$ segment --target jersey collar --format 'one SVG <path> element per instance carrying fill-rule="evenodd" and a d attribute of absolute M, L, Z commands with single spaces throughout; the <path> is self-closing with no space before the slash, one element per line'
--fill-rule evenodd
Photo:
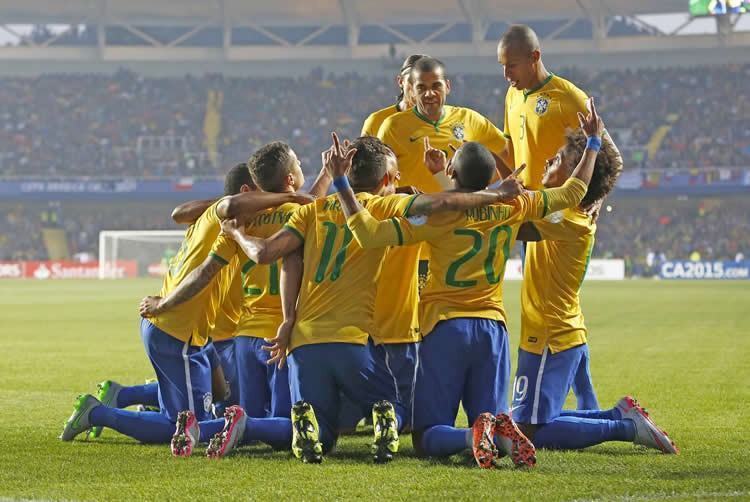
<path fill-rule="evenodd" d="M 525 102 L 529 95 L 530 95 L 538 91 L 544 87 L 555 75 L 554 74 L 550 72 L 549 76 L 543 81 L 535 87 L 527 91 L 523 92 L 524 100 Z"/>
<path fill-rule="evenodd" d="M 441 123 L 447 114 L 444 106 L 441 116 L 437 121 L 433 121 L 419 112 L 417 106 L 414 106 L 412 109 L 415 115 L 421 120 L 433 126 L 437 132 Z"/>

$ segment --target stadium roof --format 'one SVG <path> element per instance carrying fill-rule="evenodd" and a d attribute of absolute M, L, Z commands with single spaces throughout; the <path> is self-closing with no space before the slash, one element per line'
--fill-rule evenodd
<path fill-rule="evenodd" d="M 283 24 L 333 24 L 346 23 L 351 16 L 361 23 L 413 23 L 462 21 L 473 15 L 479 15 L 488 20 L 499 21 L 546 19 L 567 19 L 584 15 L 589 11 L 602 8 L 606 14 L 626 16 L 662 13 L 684 13 L 688 10 L 687 0 L 547 0 L 541 1 L 517 0 L 432 0 L 428 2 L 411 0 L 287 0 L 260 1 L 228 0 L 28 0 L 1 0 L 0 5 L 3 23 L 77 22 L 84 16 L 89 18 L 104 7 L 108 15 L 126 21 L 139 23 L 192 22 L 214 18 L 222 9 L 234 21 L 250 20 L 255 23 L 266 25 Z"/>
<path fill-rule="evenodd" d="M 276 61 L 363 61 L 383 58 L 385 54 L 427 52 L 445 57 L 467 58 L 486 57 L 495 53 L 497 41 L 510 23 L 528 23 L 538 32 L 547 53 L 587 57 L 593 54 L 655 54 L 666 51 L 711 58 L 718 48 L 729 58 L 736 53 L 744 59 L 750 42 L 750 32 L 734 32 L 739 18 L 692 19 L 688 15 L 688 0 L 381 0 L 0 0 L 0 33 L 16 36 L 16 42 L 0 46 L 0 61 L 19 63 L 49 62 L 112 63 L 138 62 L 225 63 Z M 643 16 L 664 14 L 678 18 L 676 27 L 667 29 L 647 22 Z M 687 35 L 680 30 L 694 22 L 708 24 L 714 31 Z"/>

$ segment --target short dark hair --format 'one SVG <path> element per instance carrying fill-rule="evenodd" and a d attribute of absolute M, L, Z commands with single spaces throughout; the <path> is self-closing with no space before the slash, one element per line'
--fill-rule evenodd
<path fill-rule="evenodd" d="M 274 141 L 263 146 L 256 151 L 249 159 L 247 163 L 251 176 L 255 183 L 261 190 L 269 192 L 281 192 L 284 188 L 284 179 L 290 174 L 292 166 L 291 157 L 291 148 L 287 143 L 280 141 Z"/>
<path fill-rule="evenodd" d="M 255 184 L 252 179 L 247 164 L 245 163 L 239 163 L 230 169 L 225 177 L 224 190 L 224 195 L 226 196 L 240 194 L 242 185 L 248 185 L 251 189 L 255 189 Z"/>
<path fill-rule="evenodd" d="M 622 167 L 618 159 L 618 154 L 609 142 L 605 141 L 597 155 L 593 172 L 587 191 L 580 205 L 585 206 L 604 198 L 614 187 Z M 566 143 L 564 147 L 564 155 L 572 162 L 576 163 L 580 162 L 587 144 L 587 138 L 581 129 L 566 134 Z"/>
<path fill-rule="evenodd" d="M 392 150 L 376 137 L 364 136 L 356 139 L 351 143 L 350 148 L 355 148 L 356 152 L 352 160 L 352 165 L 351 169 L 347 175 L 352 186 L 361 191 L 371 190 L 376 188 L 387 172 L 387 161 L 389 156 L 394 156 Z"/>
<path fill-rule="evenodd" d="M 500 41 L 500 46 L 511 47 L 521 47 L 528 50 L 529 53 L 535 50 L 540 50 L 540 45 L 538 37 L 534 30 L 529 26 L 521 24 L 516 24 L 510 26 L 506 32 L 503 35 Z"/>
<path fill-rule="evenodd" d="M 419 60 L 428 56 L 424 54 L 412 54 L 405 59 L 398 74 L 403 78 L 411 80 L 411 72 L 415 63 Z M 400 103 L 404 96 L 403 88 L 401 89 L 396 101 L 396 104 Z"/>
<path fill-rule="evenodd" d="M 438 59 L 428 56 L 419 59 L 413 64 L 412 74 L 416 72 L 435 72 L 440 70 L 445 74 L 445 64 Z"/>
<path fill-rule="evenodd" d="M 459 149 L 454 156 L 452 164 L 457 182 L 458 186 L 461 188 L 473 190 L 482 190 L 490 183 L 496 171 L 496 166 L 495 159 L 492 154 L 486 147 L 479 143 L 475 142 L 466 142 Z"/>

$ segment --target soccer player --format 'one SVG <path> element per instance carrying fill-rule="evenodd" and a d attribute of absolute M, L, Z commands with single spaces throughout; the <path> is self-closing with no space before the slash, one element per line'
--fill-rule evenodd
<path fill-rule="evenodd" d="M 512 25 L 498 43 L 498 61 L 503 67 L 504 77 L 510 84 L 505 98 L 504 133 L 508 145 L 502 156 L 509 166 L 527 165 L 520 179 L 528 189 L 537 190 L 543 188 L 542 179 L 547 160 L 554 157 L 566 141 L 565 137 L 566 131 L 578 128 L 578 113 L 587 114 L 586 105 L 587 95 L 572 83 L 565 79 L 548 71 L 543 63 L 541 49 L 537 35 L 530 27 L 523 25 Z M 583 356 L 573 384 L 573 389 L 578 399 L 578 409 L 599 409 L 598 403 L 590 376 L 588 351 Z M 605 131 L 603 141 L 610 151 L 617 149 Z M 601 204 L 600 200 L 591 202 L 596 208 Z M 543 275 L 549 271 L 540 271 Z"/>
<path fill-rule="evenodd" d="M 379 110 L 370 114 L 365 121 L 362 127 L 360 136 L 377 136 L 380 127 L 385 119 L 399 112 L 412 108 L 415 104 L 411 87 L 411 71 L 415 62 L 422 58 L 428 56 L 421 54 L 414 54 L 407 57 L 404 61 L 398 75 L 395 80 L 400 92 L 395 104 Z"/>
<path fill-rule="evenodd" d="M 370 334 L 369 348 L 373 362 L 372 368 L 376 373 L 367 377 L 371 381 L 376 381 L 385 386 L 395 386 L 398 400 L 403 404 L 406 412 L 402 426 L 407 427 L 411 424 L 412 391 L 418 355 L 419 332 L 417 311 L 418 301 L 418 286 L 419 246 L 411 246 L 388 249 L 380 275 L 384 280 L 380 281 L 375 302 L 375 331 Z M 397 104 L 371 114 L 363 125 L 362 136 L 376 136 L 380 126 L 387 117 L 414 106 L 413 93 L 410 87 L 411 70 L 415 62 L 427 55 L 415 54 L 405 59 L 396 82 L 401 89 Z M 352 430 L 366 412 L 355 409 L 351 412 L 348 400 L 343 396 L 341 423 L 342 430 Z"/>
<path fill-rule="evenodd" d="M 578 205 L 585 193 L 596 159 L 596 150 L 593 146 L 584 152 L 570 179 L 560 187 L 540 192 L 529 192 L 508 204 L 494 205 L 487 208 L 420 219 L 412 218 L 379 223 L 347 192 L 338 192 L 348 217 L 347 223 L 357 241 L 365 247 L 414 243 L 424 241 L 430 245 L 433 274 L 420 299 L 420 325 L 424 333 L 415 391 L 414 420 L 415 446 L 429 456 L 447 456 L 471 447 L 479 465 L 486 468 L 494 466 L 496 440 L 518 465 L 535 465 L 534 447 L 515 425 L 508 414 L 507 393 L 510 377 L 510 366 L 505 316 L 502 300 L 502 280 L 509 249 L 523 221 L 541 219 L 549 212 Z M 494 156 L 480 144 L 471 142 L 463 145 L 453 158 L 452 175 L 458 193 L 482 190 L 491 181 L 495 168 Z M 585 131 L 597 141 L 601 130 L 601 122 L 592 108 L 592 113 L 581 123 Z M 463 404 L 473 430 L 454 427 L 459 401 Z M 518 171 L 502 182 L 512 184 Z"/>
<path fill-rule="evenodd" d="M 620 170 L 619 153 L 606 143 L 597 158 L 596 166 L 586 194 L 579 206 L 551 213 L 544 219 L 533 222 L 531 230 L 539 242 L 530 242 L 526 253 L 522 297 L 522 315 L 521 338 L 512 404 L 513 417 L 537 448 L 580 449 L 610 440 L 629 441 L 668 453 L 677 453 L 678 449 L 665 433 L 656 426 L 642 407 L 630 397 L 623 398 L 610 410 L 562 411 L 565 399 L 586 354 L 586 328 L 580 306 L 579 290 L 585 274 L 594 242 L 595 224 L 583 208 L 595 201 L 603 199 L 614 186 Z M 568 135 L 566 143 L 548 163 L 542 182 L 546 188 L 559 187 L 569 179 L 576 161 L 587 148 L 587 139 L 577 131 Z"/>
<path fill-rule="evenodd" d="M 443 151 L 449 159 L 453 156 L 453 151 L 449 146 L 458 147 L 465 141 L 476 141 L 487 147 L 490 151 L 499 154 L 506 149 L 506 141 L 499 129 L 486 118 L 477 112 L 466 108 L 447 105 L 446 101 L 451 89 L 450 80 L 446 77 L 444 63 L 428 56 L 415 61 L 411 74 L 410 79 L 415 98 L 415 105 L 412 109 L 399 112 L 387 118 L 380 127 L 377 136 L 394 151 L 397 158 L 401 175 L 400 184 L 413 186 L 426 193 L 434 193 L 450 186 L 450 181 L 442 171 L 430 172 L 423 161 L 426 138 L 435 147 Z"/>
<path fill-rule="evenodd" d="M 373 455 L 376 462 L 388 462 L 398 448 L 398 429 L 405 413 L 392 388 L 390 401 L 382 398 L 385 390 L 368 381 L 365 375 L 372 373 L 371 362 L 366 346 L 369 334 L 373 332 L 373 308 L 384 249 L 365 250 L 354 243 L 335 194 L 296 211 L 283 230 L 265 240 L 245 235 L 240 225 L 230 222 L 222 225 L 251 259 L 259 263 L 268 263 L 303 247 L 304 269 L 295 289 L 287 295 L 282 291 L 285 321 L 273 343 L 271 361 L 286 362 L 288 349 L 289 375 L 292 395 L 293 453 L 306 462 L 321 462 L 323 453 L 331 450 L 337 438 L 340 394 L 344 393 L 361 407 L 372 406 L 374 427 Z M 383 218 L 407 213 L 413 197 L 393 195 L 398 174 L 395 156 L 381 141 L 371 137 L 362 137 L 354 141 L 350 150 L 345 153 L 334 134 L 334 146 L 327 154 L 327 162 L 348 162 L 346 169 L 350 168 L 347 179 L 355 188 L 358 199 L 375 214 Z M 486 202 L 487 198 L 475 197 Z"/>
<path fill-rule="evenodd" d="M 211 342 L 214 348 L 212 356 L 212 370 L 214 400 L 213 409 L 213 415 L 218 418 L 224 416 L 225 408 L 239 403 L 239 384 L 236 368 L 234 335 L 240 317 L 242 301 L 242 289 L 236 261 L 221 271 L 223 275 L 218 281 L 232 281 L 226 291 L 226 295 L 216 316 L 213 329 L 210 333 Z M 193 224 L 216 200 L 188 201 L 174 209 L 172 217 L 176 223 Z M 255 191 L 257 188 L 253 181 L 250 186 L 250 191 Z M 217 395 L 219 388 L 221 392 Z"/>
<path fill-rule="evenodd" d="M 133 412 L 105 406 L 91 395 L 81 395 L 76 401 L 74 412 L 65 425 L 61 439 L 67 441 L 95 426 L 110 427 L 142 442 L 158 443 L 169 442 L 180 410 L 191 410 L 199 420 L 209 419 L 212 400 L 210 368 L 207 341 L 222 294 L 221 290 L 230 284 L 217 284 L 215 288 L 207 288 L 191 300 L 174 309 L 141 321 L 141 332 L 145 348 L 157 376 L 159 387 L 159 412 Z M 205 260 L 220 230 L 219 216 L 228 217 L 220 208 L 230 209 L 223 198 L 209 208 L 188 230 L 180 249 L 170 263 L 170 268 L 164 279 L 161 296 L 167 296 L 174 289 L 180 288 L 182 282 Z M 243 194 L 234 214 L 249 213 L 299 199 L 297 195 L 275 194 Z M 235 166 L 228 174 L 225 181 L 225 194 L 230 195 L 249 191 L 251 181 L 249 172 L 246 167 Z M 208 438 L 222 430 L 225 420 L 208 421 L 209 426 L 200 430 Z M 140 305 L 158 303 L 161 297 L 146 297 Z"/>

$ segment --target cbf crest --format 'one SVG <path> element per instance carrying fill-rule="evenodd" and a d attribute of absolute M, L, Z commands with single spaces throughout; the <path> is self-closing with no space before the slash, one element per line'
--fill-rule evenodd
<path fill-rule="evenodd" d="M 543 116 L 548 111 L 550 102 L 550 98 L 545 94 L 541 94 L 543 95 L 538 96 L 536 101 L 535 112 L 539 116 Z"/>
<path fill-rule="evenodd" d="M 464 125 L 461 123 L 457 123 L 459 124 L 454 125 L 452 129 L 452 133 L 455 138 L 460 141 L 463 141 L 465 137 Z"/>

